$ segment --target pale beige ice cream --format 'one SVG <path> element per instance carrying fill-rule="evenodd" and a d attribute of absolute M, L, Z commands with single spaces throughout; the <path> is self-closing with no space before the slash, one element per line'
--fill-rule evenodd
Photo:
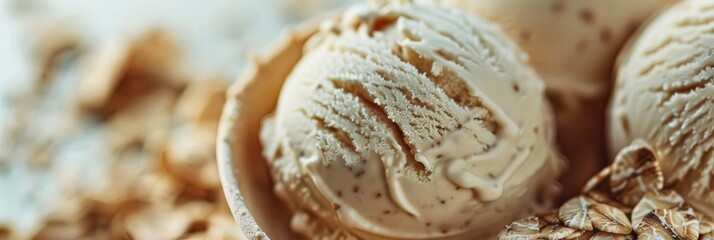
<path fill-rule="evenodd" d="M 700 208 L 711 219 L 714 215 L 714 145 L 714 47 L 714 0 L 697 0 L 681 2 L 657 17 L 645 28 L 631 46 L 621 57 L 617 71 L 617 80 L 611 108 L 610 127 L 611 152 L 621 148 L 634 138 L 643 138 L 656 148 L 663 157 L 661 164 L 667 183 L 683 195 L 687 201 Z"/>
<path fill-rule="evenodd" d="M 635 28 L 656 11 L 674 0 L 434 0 L 452 4 L 493 21 L 502 27 L 530 56 L 530 62 L 546 82 L 548 98 L 553 105 L 558 129 L 557 134 L 558 142 L 564 154 L 570 161 L 570 169 L 564 173 L 562 180 L 567 197 L 576 194 L 590 176 L 606 165 L 604 131 L 605 107 L 610 89 L 611 76 L 614 59 L 622 45 Z"/>
<path fill-rule="evenodd" d="M 406 3 L 378 7 L 361 5 L 349 8 L 339 20 L 323 23 L 323 27 L 304 47 L 304 55 L 286 79 L 275 113 L 264 120 L 261 133 L 263 150 L 275 181 L 275 191 L 294 211 L 291 227 L 311 239 L 468 239 L 494 237 L 503 225 L 547 204 L 557 192 L 555 181 L 559 174 L 562 162 L 554 148 L 554 128 L 550 110 L 544 96 L 544 85 L 535 72 L 525 62 L 525 54 L 495 26 L 456 10 L 433 5 L 415 5 Z"/>

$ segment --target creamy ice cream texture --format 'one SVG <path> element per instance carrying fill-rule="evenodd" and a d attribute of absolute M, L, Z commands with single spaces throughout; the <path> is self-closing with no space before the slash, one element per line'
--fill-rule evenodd
<path fill-rule="evenodd" d="M 666 161 L 661 163 L 667 184 L 682 194 L 685 199 L 711 218 L 714 218 L 714 183 L 714 103 L 711 98 L 714 94 L 714 50 L 714 1 L 708 0 L 682 1 L 654 19 L 622 55 L 617 70 L 617 80 L 611 105 L 610 130 L 611 150 L 619 149 L 633 139 L 638 138 L 644 139 L 657 149 Z"/>
<path fill-rule="evenodd" d="M 659 9 L 674 0 L 641 0 L 633 1 L 609 0 L 436 0 L 451 4 L 486 18 L 495 22 L 530 55 L 530 61 L 546 83 L 548 97 L 553 105 L 558 129 L 558 142 L 564 154 L 570 161 L 569 170 L 564 173 L 562 182 L 567 196 L 575 194 L 590 176 L 606 165 L 604 131 L 605 107 L 610 88 L 611 70 L 616 55 L 630 33 L 647 18 Z"/>
<path fill-rule="evenodd" d="M 432 5 L 394 4 L 380 7 L 360 5 L 351 8 L 337 20 L 324 22 L 320 30 L 305 44 L 303 56 L 286 79 L 275 113 L 264 120 L 261 132 L 262 147 L 275 183 L 275 193 L 293 209 L 292 229 L 314 239 L 332 239 L 353 238 L 377 239 L 474 238 L 494 236 L 502 225 L 546 204 L 557 193 L 555 183 L 561 164 L 554 149 L 552 116 L 544 95 L 544 87 L 537 75 L 525 62 L 525 54 L 495 26 L 459 11 Z"/>

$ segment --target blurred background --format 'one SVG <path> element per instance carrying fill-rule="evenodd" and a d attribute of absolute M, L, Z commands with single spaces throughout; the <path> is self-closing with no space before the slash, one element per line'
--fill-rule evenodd
<path fill-rule="evenodd" d="M 95 0 L 1 0 L 0 9 L 0 239 L 240 239 L 241 235 L 231 216 L 222 193 L 214 160 L 215 132 L 227 87 L 238 78 L 249 61 L 249 54 L 264 48 L 286 28 L 327 9 L 337 8 L 355 0 Z"/>

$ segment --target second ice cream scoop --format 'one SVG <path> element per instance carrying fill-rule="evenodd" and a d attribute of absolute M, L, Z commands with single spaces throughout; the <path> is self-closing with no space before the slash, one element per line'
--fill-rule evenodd
<path fill-rule="evenodd" d="M 695 1 L 684 1 L 674 6 L 653 20 L 622 55 L 617 71 L 617 80 L 611 108 L 610 125 L 611 151 L 620 148 L 635 138 L 642 138 L 655 147 L 666 160 L 661 163 L 668 185 L 672 185 L 679 192 L 691 203 L 709 217 L 714 219 L 714 127 L 714 0 L 697 0 Z"/>
<path fill-rule="evenodd" d="M 405 3 L 382 6 L 357 6 L 349 9 L 339 20 L 324 23 L 322 29 L 304 47 L 304 55 L 286 80 L 274 115 L 264 120 L 261 134 L 263 149 L 275 182 L 275 191 L 294 211 L 292 228 L 313 239 L 441 239 L 493 237 L 502 225 L 525 214 L 551 200 L 555 193 L 555 183 L 561 163 L 554 148 L 552 115 L 544 96 L 544 86 L 535 72 L 525 63 L 524 54 L 495 26 L 459 11 L 438 6 Z"/>

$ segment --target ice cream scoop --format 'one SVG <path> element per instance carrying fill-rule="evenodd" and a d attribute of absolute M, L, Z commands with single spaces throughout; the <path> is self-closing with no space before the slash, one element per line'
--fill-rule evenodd
<path fill-rule="evenodd" d="M 303 55 L 285 80 L 275 112 L 263 121 L 261 133 L 262 150 L 275 184 L 275 193 L 293 210 L 291 228 L 311 239 L 468 239 L 493 237 L 502 225 L 548 203 L 556 193 L 555 180 L 560 173 L 561 162 L 555 149 L 552 116 L 544 94 L 545 88 L 535 71 L 525 63 L 525 54 L 494 25 L 458 10 L 431 4 L 391 3 L 353 6 L 336 20 L 324 22 L 321 29 L 303 47 Z"/>
<path fill-rule="evenodd" d="M 577 193 L 588 177 L 606 165 L 604 131 L 605 107 L 610 89 L 612 67 L 617 53 L 629 35 L 644 20 L 664 5 L 674 0 L 641 0 L 635 1 L 605 0 L 441 0 L 482 16 L 496 23 L 530 55 L 530 62 L 546 82 L 548 97 L 553 106 L 556 118 L 558 143 L 566 157 L 571 160 L 569 170 L 564 173 L 562 180 L 565 191 L 565 198 Z"/>
<path fill-rule="evenodd" d="M 656 148 L 665 160 L 661 162 L 667 185 L 681 193 L 685 199 L 711 218 L 714 217 L 714 182 L 714 102 L 712 98 L 714 94 L 714 32 L 714 1 L 708 0 L 682 1 L 660 15 L 649 23 L 621 56 L 616 73 L 617 79 L 609 117 L 611 150 L 618 149 L 635 138 L 642 138 Z"/>

